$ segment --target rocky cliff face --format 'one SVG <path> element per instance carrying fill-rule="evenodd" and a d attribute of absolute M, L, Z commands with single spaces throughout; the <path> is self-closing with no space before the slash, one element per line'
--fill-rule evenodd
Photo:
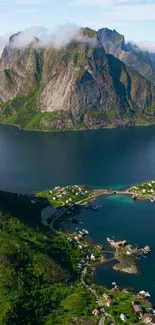
<path fill-rule="evenodd" d="M 112 55 L 107 55 L 102 40 L 98 40 L 95 32 L 90 30 L 85 30 L 85 33 L 89 31 L 89 36 L 93 37 L 92 42 L 79 42 L 73 41 L 67 46 L 60 49 L 49 48 L 41 49 L 39 47 L 38 40 L 34 43 L 24 48 L 13 48 L 11 40 L 9 45 L 4 49 L 0 63 L 0 99 L 1 121 L 8 123 L 14 123 L 26 128 L 50 129 L 95 128 L 111 127 L 119 125 L 124 125 L 145 124 L 154 122 L 155 106 L 155 87 L 147 80 L 133 69 L 116 58 Z M 121 40 L 118 36 L 118 44 Z"/>
<path fill-rule="evenodd" d="M 105 50 L 107 54 L 111 54 L 113 55 L 122 61 L 126 64 L 132 67 L 147 79 L 154 83 L 155 86 L 155 74 L 154 57 L 152 54 L 152 56 L 146 51 L 144 51 L 139 48 L 135 44 L 127 43 L 126 44 L 124 36 L 120 34 L 115 30 L 110 30 L 106 28 L 105 28 L 98 30 L 98 37 Z"/>

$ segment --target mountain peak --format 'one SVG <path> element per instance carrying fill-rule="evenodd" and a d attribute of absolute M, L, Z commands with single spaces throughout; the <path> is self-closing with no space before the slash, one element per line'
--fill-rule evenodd
<path fill-rule="evenodd" d="M 9 41 L 10 44 L 14 42 L 18 36 L 23 32 L 20 31 L 10 36 Z"/>
<path fill-rule="evenodd" d="M 111 30 L 107 28 L 104 28 L 99 30 L 97 34 L 99 39 L 107 54 L 111 54 L 136 70 L 141 74 L 147 79 L 155 84 L 155 72 L 153 68 L 153 63 L 149 54 L 148 51 L 144 51 L 140 49 L 137 45 L 130 42 L 126 43 L 125 40 L 124 36 L 118 33 L 115 29 Z"/>

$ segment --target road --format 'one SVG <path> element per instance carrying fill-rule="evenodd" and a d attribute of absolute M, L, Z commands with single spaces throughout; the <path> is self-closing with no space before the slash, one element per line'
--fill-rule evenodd
<path fill-rule="evenodd" d="M 104 325 L 105 321 L 105 316 L 103 316 L 100 320 L 98 324 L 99 325 Z"/>
<path fill-rule="evenodd" d="M 83 269 L 81 273 L 80 279 L 86 289 L 94 296 L 99 307 L 100 308 L 102 308 L 104 312 L 103 306 L 103 302 L 101 300 L 98 296 L 95 290 L 93 289 L 85 282 L 84 277 L 87 271 L 87 264 Z M 54 225 L 55 221 L 62 217 L 71 207 L 72 206 L 70 206 L 65 209 L 65 210 L 52 220 L 51 224 L 50 225 L 50 229 L 54 232 L 56 233 L 57 231 L 54 227 Z M 105 321 L 105 316 L 107 316 L 111 317 L 112 321 L 113 321 L 114 325 L 116 325 L 114 318 L 109 314 L 104 313 L 106 314 L 105 315 L 101 317 L 101 318 L 98 325 L 104 325 Z M 76 205 L 80 204 L 86 200 L 85 198 L 84 200 L 77 202 Z"/>
<path fill-rule="evenodd" d="M 71 207 L 72 206 L 68 206 L 65 210 L 52 220 L 51 224 L 50 225 L 50 229 L 54 232 L 56 233 L 57 231 L 54 227 L 54 225 L 55 221 L 56 221 L 64 215 Z M 75 203 L 75 205 L 78 205 L 85 202 L 85 201 L 89 201 L 88 200 L 88 198 L 81 200 Z M 95 196 L 91 196 L 89 199 L 91 200 L 91 199 L 95 198 Z"/>
<path fill-rule="evenodd" d="M 56 233 L 57 231 L 54 227 L 54 225 L 55 221 L 62 217 L 62 215 L 64 215 L 71 207 L 70 206 L 68 207 L 61 213 L 56 217 L 53 219 L 50 225 L 50 229 L 54 232 Z"/>
<path fill-rule="evenodd" d="M 116 323 L 114 317 L 108 313 L 104 313 L 106 314 L 104 315 L 110 318 L 111 318 L 112 323 L 115 325 L 116 325 Z"/>

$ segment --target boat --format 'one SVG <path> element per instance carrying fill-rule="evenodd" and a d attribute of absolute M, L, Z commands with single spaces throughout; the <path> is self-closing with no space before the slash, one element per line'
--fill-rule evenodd
<path fill-rule="evenodd" d="M 85 206 L 84 204 L 84 208 L 88 209 L 89 207 L 90 209 L 90 204 L 86 204 Z"/>
<path fill-rule="evenodd" d="M 91 208 L 93 211 L 98 211 L 98 206 L 93 205 Z"/>
<path fill-rule="evenodd" d="M 151 251 L 151 250 L 150 246 L 146 245 L 144 248 L 144 251 L 148 253 L 152 252 Z"/>

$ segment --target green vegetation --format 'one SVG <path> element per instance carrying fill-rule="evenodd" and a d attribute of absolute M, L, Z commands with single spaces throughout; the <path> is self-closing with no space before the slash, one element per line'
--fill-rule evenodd
<path fill-rule="evenodd" d="M 36 197 L 39 197 L 47 199 L 50 204 L 55 207 L 61 207 L 64 205 L 72 205 L 78 202 L 83 201 L 86 203 L 90 199 L 93 194 L 93 190 L 87 188 L 87 187 L 82 186 L 78 186 L 74 185 L 76 186 L 69 186 L 61 188 L 62 187 L 56 187 L 55 189 L 41 192 L 36 194 Z"/>
<path fill-rule="evenodd" d="M 123 314 L 125 315 L 127 319 L 126 324 L 133 324 L 139 321 L 138 317 L 136 315 L 133 311 L 133 307 L 132 304 L 135 303 L 141 306 L 142 308 L 145 312 L 149 312 L 149 309 L 151 305 L 147 300 L 138 298 L 137 295 L 136 295 L 125 290 L 121 291 L 115 291 L 104 289 L 103 287 L 99 286 L 95 286 L 95 288 L 100 298 L 103 302 L 104 307 L 105 311 L 113 317 L 114 317 L 115 323 L 119 325 L 123 324 L 122 320 L 120 319 L 120 315 Z M 110 307 L 106 307 L 106 300 L 103 296 L 104 293 L 108 294 L 109 298 L 112 302 Z M 113 322 L 111 317 L 106 317 L 106 321 L 105 324 L 109 325 L 112 321 Z"/>
<path fill-rule="evenodd" d="M 141 199 L 148 200 L 146 199 L 153 200 L 154 202 L 155 198 L 155 181 L 153 180 L 145 182 L 144 183 L 138 184 L 137 185 L 130 188 L 129 189 L 129 193 L 133 194 L 134 197 L 138 199 Z"/>
<path fill-rule="evenodd" d="M 94 254 L 97 260 L 90 261 L 90 267 L 84 277 L 90 276 L 91 262 L 94 263 L 100 258 L 100 254 L 96 247 L 91 244 L 86 244 L 80 239 L 84 249 L 78 249 L 78 242 L 75 246 L 75 234 L 70 236 L 72 240 L 68 240 L 68 234 L 57 232 L 47 233 L 46 228 L 41 225 L 40 219 L 42 209 L 47 206 L 54 203 L 53 199 L 53 195 L 57 196 L 62 193 L 64 196 L 64 204 L 72 195 L 72 200 L 78 200 L 86 196 L 88 197 L 91 193 L 86 187 L 80 186 L 69 186 L 65 188 L 56 187 L 53 191 L 40 193 L 36 195 L 22 195 L 9 193 L 0 191 L 0 206 L 1 210 L 0 219 L 0 324 L 5 325 L 92 325 L 96 325 L 96 320 L 100 320 L 100 315 L 96 318 L 92 314 L 92 310 L 98 306 L 93 295 L 87 289 L 82 286 L 80 279 L 82 265 L 79 269 L 79 262 L 83 263 L 84 256 Z M 137 297 L 131 293 L 122 291 L 118 292 L 113 292 L 102 287 L 93 286 L 101 300 L 106 303 L 102 293 L 106 292 L 113 297 L 113 302 L 110 308 L 105 306 L 105 310 L 115 318 L 117 324 L 123 324 L 120 320 L 120 312 L 126 315 L 128 324 L 136 322 L 137 318 L 133 312 L 132 307 L 132 302 L 137 301 Z M 148 311 L 150 304 L 145 300 L 139 300 L 141 305 Z M 61 203 L 61 207 L 63 202 L 57 202 L 56 205 Z M 107 317 L 106 324 L 110 321 Z"/>
<path fill-rule="evenodd" d="M 71 323 L 72 317 L 87 316 L 93 319 L 91 315 L 91 311 L 95 306 L 92 296 L 83 289 L 78 280 L 79 276 L 79 269 L 76 267 L 80 259 L 80 254 L 79 250 L 69 243 L 65 234 L 55 234 L 49 235 L 27 225 L 22 222 L 18 218 L 7 215 L 3 212 L 0 217 L 0 323 L 4 325 L 31 325 L 42 324 L 44 325 L 57 324 L 67 325 Z M 2 209 L 4 210 L 4 200 Z"/>
<path fill-rule="evenodd" d="M 39 92 L 35 91 L 30 93 L 26 96 L 17 96 L 11 101 L 4 103 L 0 103 L 1 114 L 0 115 L 0 122 L 7 124 L 13 124 L 25 129 L 34 130 L 55 131 L 59 129 L 66 130 L 65 123 L 67 126 L 70 119 L 74 125 L 72 115 L 70 111 L 64 110 L 53 112 L 43 112 L 43 114 L 40 110 L 40 103 Z M 72 129 L 79 130 L 87 128 L 83 125 L 85 124 L 81 122 L 69 128 Z M 39 83 L 39 70 L 36 76 Z M 58 128 L 57 123 L 59 126 Z"/>
<path fill-rule="evenodd" d="M 85 36 L 89 37 L 90 38 L 97 38 L 97 32 L 94 30 L 87 27 L 85 28 L 80 29 L 82 30 L 82 34 Z"/>
<path fill-rule="evenodd" d="M 52 112 L 40 112 L 40 96 L 39 91 L 31 91 L 27 96 L 23 95 L 17 96 L 12 100 L 5 103 L 0 103 L 1 114 L 0 115 L 0 122 L 7 124 L 13 124 L 25 129 L 36 130 L 54 131 L 61 130 L 83 130 L 88 128 L 85 124 L 84 120 L 82 120 L 78 123 L 75 123 L 72 115 L 71 111 L 67 110 L 63 110 Z M 155 123 L 155 121 L 151 115 L 149 116 L 140 111 L 135 113 L 127 111 L 121 114 L 117 106 L 115 108 L 111 107 L 111 109 L 105 112 L 89 111 L 83 112 L 84 116 L 91 118 L 93 123 L 94 118 L 96 118 L 96 123 L 99 125 L 105 123 L 105 127 L 114 127 L 113 121 L 116 119 L 120 120 L 120 124 L 121 123 L 136 125 L 149 125 Z M 78 62 L 78 69 L 76 69 L 75 74 L 77 78 L 82 78 L 85 72 L 84 68 L 82 63 L 85 57 L 84 58 L 83 52 L 81 52 L 76 48 L 72 45 L 74 47 L 69 50 L 63 54 L 63 59 L 68 60 L 73 59 L 75 64 Z M 40 81 L 41 67 L 39 63 L 41 59 L 40 57 L 36 59 L 36 71 L 37 71 L 35 76 L 37 85 L 39 85 Z M 9 70 L 5 70 L 5 73 L 11 84 L 11 74 Z M 151 107 L 146 110 L 148 114 L 153 114 Z"/>
<path fill-rule="evenodd" d="M 38 110 L 39 100 L 39 93 L 37 92 L 33 92 L 26 96 L 19 96 L 9 102 L 1 104 L 0 106 L 2 110 L 1 118 L 1 122 L 9 124 L 15 124 L 23 128 L 27 126 L 30 120 L 31 120 Z"/>
<path fill-rule="evenodd" d="M 118 271 L 122 271 L 123 272 L 135 274 L 139 273 L 139 272 L 136 261 L 136 254 L 128 255 L 126 250 L 123 246 L 123 248 L 121 248 L 120 247 L 116 249 L 116 256 L 119 262 L 118 264 L 114 265 L 114 269 Z"/>

